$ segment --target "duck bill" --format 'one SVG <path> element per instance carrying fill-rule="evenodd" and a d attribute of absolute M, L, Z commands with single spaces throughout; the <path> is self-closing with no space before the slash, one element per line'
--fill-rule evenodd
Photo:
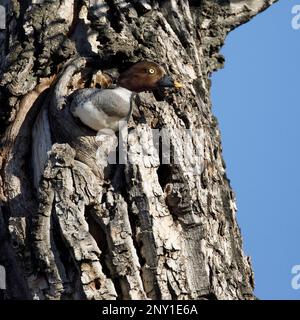
<path fill-rule="evenodd" d="M 176 81 L 174 81 L 174 80 L 171 76 L 167 75 L 165 75 L 162 79 L 158 81 L 158 86 L 161 87 L 169 87 L 182 88 L 182 84 Z"/>
<path fill-rule="evenodd" d="M 174 81 L 174 87 L 178 89 L 183 87 L 183 86 L 180 82 Z"/>

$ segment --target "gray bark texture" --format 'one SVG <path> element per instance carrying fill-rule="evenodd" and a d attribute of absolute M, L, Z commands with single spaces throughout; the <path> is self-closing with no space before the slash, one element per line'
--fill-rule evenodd
<path fill-rule="evenodd" d="M 210 74 L 223 66 L 224 59 L 219 52 L 228 33 L 270 6 L 276 0 L 81 0 L 23 1 L 13 0 L 2 2 L 6 9 L 6 29 L 0 30 L 0 127 L 1 143 L 0 166 L 0 264 L 6 268 L 7 278 L 6 298 L 13 299 L 255 299 L 253 294 L 254 280 L 249 258 L 243 254 L 241 235 L 236 220 L 235 197 L 226 175 L 217 120 L 211 112 L 210 89 Z M 168 72 L 185 85 L 180 91 L 171 91 L 163 98 L 160 94 L 142 93 L 136 98 L 134 115 L 129 123 L 128 148 L 141 156 L 142 161 L 129 161 L 123 164 L 98 164 L 96 154 L 100 150 L 111 154 L 114 141 L 102 140 L 71 116 L 68 107 L 69 96 L 75 89 L 87 87 L 106 87 L 110 76 L 116 75 L 139 60 L 153 60 L 164 66 Z M 201 151 L 199 156 L 180 157 L 176 163 L 162 164 L 157 148 L 153 148 L 153 129 L 167 128 L 171 143 L 171 155 L 185 153 L 185 144 L 180 135 L 185 128 L 195 132 L 190 141 Z M 195 166 L 201 168 L 200 172 L 192 170 Z"/>

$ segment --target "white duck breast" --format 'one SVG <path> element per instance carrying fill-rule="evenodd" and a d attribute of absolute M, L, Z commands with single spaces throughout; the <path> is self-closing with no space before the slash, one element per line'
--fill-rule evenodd
<path fill-rule="evenodd" d="M 119 121 L 128 119 L 130 111 L 130 102 L 133 91 L 120 87 L 113 89 L 85 89 L 79 90 L 74 94 L 71 106 L 71 111 L 74 116 L 79 118 L 84 124 L 96 131 L 107 128 L 117 131 L 119 126 Z"/>

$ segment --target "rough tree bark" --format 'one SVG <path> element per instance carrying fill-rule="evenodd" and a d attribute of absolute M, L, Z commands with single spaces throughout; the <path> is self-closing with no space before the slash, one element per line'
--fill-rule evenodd
<path fill-rule="evenodd" d="M 235 197 L 226 176 L 217 121 L 211 112 L 210 91 L 210 74 L 223 66 L 224 59 L 219 52 L 227 34 L 271 5 L 276 0 L 93 0 L 7 1 L 3 3 L 6 9 L 6 30 L 0 30 L 1 103 L 0 206 L 0 264 L 5 266 L 7 273 L 6 298 L 42 299 L 253 299 L 254 280 L 249 259 L 243 254 L 241 236 L 236 220 Z M 134 149 L 138 144 L 142 147 L 135 153 L 144 155 L 141 161 L 103 167 L 96 162 L 97 149 L 109 147 L 96 140 L 95 133 L 82 126 L 69 115 L 67 96 L 78 87 L 105 86 L 103 73 L 116 74 L 135 62 L 144 59 L 154 60 L 165 66 L 168 71 L 185 84 L 181 92 L 171 92 L 164 98 L 159 94 L 142 93 L 136 100 L 136 116 L 129 122 L 128 147 Z M 192 144 L 200 150 L 200 156 L 180 157 L 178 163 L 160 164 L 158 150 L 152 147 L 152 130 L 166 128 L 170 134 L 172 154 L 185 152 L 180 129 L 192 129 Z M 190 166 L 198 166 L 202 170 L 196 174 Z"/>

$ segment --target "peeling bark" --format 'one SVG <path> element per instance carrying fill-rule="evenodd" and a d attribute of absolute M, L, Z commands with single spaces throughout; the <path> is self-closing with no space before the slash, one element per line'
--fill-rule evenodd
<path fill-rule="evenodd" d="M 4 2 L 7 12 L 7 28 L 0 31 L 0 101 L 1 152 L 0 157 L 0 262 L 7 270 L 7 297 L 17 299 L 252 299 L 254 283 L 250 259 L 243 254 L 241 235 L 236 220 L 235 197 L 226 176 L 217 121 L 211 112 L 210 89 L 210 74 L 223 66 L 224 60 L 220 50 L 228 33 L 270 6 L 275 0 L 154 1 L 143 0 L 19 1 Z M 159 94 L 141 93 L 135 100 L 134 116 L 128 124 L 127 145 L 130 160 L 121 164 L 105 164 L 97 162 L 97 152 L 101 151 L 114 157 L 112 141 L 98 136 L 71 116 L 68 106 L 73 91 L 79 88 L 108 85 L 109 75 L 113 78 L 133 63 L 145 59 L 157 61 L 185 85 L 181 92 L 171 92 L 164 98 Z M 161 162 L 162 156 L 153 142 L 156 138 L 153 129 L 166 129 L 171 146 L 170 155 L 174 161 L 170 164 Z M 199 153 L 186 157 L 187 146 L 198 146 Z M 193 132 L 188 144 L 183 138 L 186 128 Z"/>

